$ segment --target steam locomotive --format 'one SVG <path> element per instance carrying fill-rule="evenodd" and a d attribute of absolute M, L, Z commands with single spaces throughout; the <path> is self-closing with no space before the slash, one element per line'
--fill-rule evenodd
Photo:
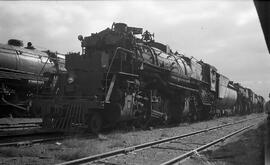
<path fill-rule="evenodd" d="M 62 74 L 58 74 L 58 80 L 52 93 L 44 95 L 39 95 L 34 98 L 33 104 L 33 108 L 38 109 L 42 114 L 44 127 L 62 130 L 69 130 L 73 128 L 87 126 L 92 132 L 98 132 L 102 127 L 115 124 L 121 121 L 132 121 L 138 124 L 148 124 L 157 121 L 167 123 L 181 122 L 183 120 L 196 121 L 226 114 L 242 114 L 251 113 L 255 108 L 260 112 L 264 101 L 262 97 L 257 95 L 251 90 L 231 81 L 225 76 L 218 72 L 215 67 L 202 61 L 191 58 L 177 52 L 173 52 L 167 45 L 154 41 L 154 36 L 148 31 L 143 32 L 143 28 L 129 27 L 123 23 L 114 23 L 111 27 L 87 37 L 78 36 L 78 38 L 81 42 L 82 50 L 82 54 L 76 53 L 70 53 L 66 55 L 65 65 L 67 72 Z M 141 35 L 141 38 L 136 36 Z"/>
<path fill-rule="evenodd" d="M 64 64 L 64 58 L 59 56 L 57 53 L 49 51 L 42 51 L 38 50 L 33 46 L 31 42 L 28 42 L 27 47 L 23 47 L 23 42 L 19 40 L 14 39 L 10 39 L 7 44 L 0 44 L 0 89 L 1 99 L 0 103 L 1 111 L 0 116 L 4 117 L 8 115 L 19 116 L 26 116 L 30 114 L 29 109 L 31 106 L 31 97 L 35 94 L 42 91 L 47 84 L 53 85 L 52 84 L 56 79 L 51 79 L 48 77 L 49 73 L 60 73 L 66 71 Z"/>

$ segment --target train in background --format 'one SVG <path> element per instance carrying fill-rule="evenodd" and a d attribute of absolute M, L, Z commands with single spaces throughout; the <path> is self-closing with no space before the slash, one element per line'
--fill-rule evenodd
<path fill-rule="evenodd" d="M 1 110 L 0 115 L 1 117 L 14 116 L 20 117 L 25 116 L 31 116 L 30 108 L 32 103 L 31 98 L 33 95 L 43 91 L 46 88 L 52 88 L 55 80 L 56 82 L 57 77 L 49 77 L 48 75 L 52 74 L 61 73 L 66 71 L 64 64 L 64 56 L 56 52 L 52 52 L 48 50 L 39 50 L 34 47 L 30 41 L 25 48 L 22 41 L 14 39 L 10 39 L 7 44 L 0 44 L 0 93 L 1 97 L 0 104 Z"/>
<path fill-rule="evenodd" d="M 131 121 L 134 123 L 147 125 L 156 121 L 167 123 L 176 123 L 184 120 L 193 121 L 208 119 L 216 116 L 241 114 L 245 114 L 255 112 L 261 112 L 264 101 L 263 97 L 257 95 L 251 90 L 231 81 L 223 75 L 213 66 L 204 62 L 186 56 L 177 52 L 173 52 L 168 46 L 155 41 L 153 35 L 147 31 L 143 32 L 143 28 L 130 27 L 123 23 L 114 23 L 111 27 L 87 37 L 79 36 L 78 38 L 81 42 L 82 50 L 82 54 L 76 53 L 70 53 L 66 55 L 65 64 L 67 72 L 59 74 L 51 74 L 52 77 L 57 77 L 57 81 L 51 93 L 36 95 L 33 101 L 33 109 L 37 109 L 42 115 L 44 128 L 63 130 L 68 130 L 79 127 L 87 127 L 93 132 L 98 132 L 102 127 L 111 126 L 122 121 Z"/>

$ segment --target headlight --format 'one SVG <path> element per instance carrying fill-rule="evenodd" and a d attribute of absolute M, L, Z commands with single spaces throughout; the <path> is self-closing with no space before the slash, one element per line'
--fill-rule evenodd
<path fill-rule="evenodd" d="M 73 83 L 75 79 L 75 75 L 73 74 L 69 74 L 67 81 L 69 85 L 70 84 Z"/>
<path fill-rule="evenodd" d="M 72 83 L 74 82 L 74 78 L 73 77 L 69 77 L 67 81 L 70 85 Z"/>

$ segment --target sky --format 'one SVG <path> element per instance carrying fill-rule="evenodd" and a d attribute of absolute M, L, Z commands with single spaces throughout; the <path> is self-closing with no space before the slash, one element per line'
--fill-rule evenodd
<path fill-rule="evenodd" d="M 23 40 L 25 44 L 30 41 L 37 47 L 65 53 L 72 51 L 78 52 L 81 50 L 80 43 L 77 38 L 78 35 L 88 36 L 111 26 L 113 22 L 123 22 L 134 27 L 140 27 L 155 34 L 155 40 L 162 43 L 170 45 L 171 49 L 185 54 L 190 57 L 192 56 L 216 67 L 218 72 L 252 90 L 267 99 L 270 92 L 270 59 L 256 10 L 252 0 L 238 0 L 234 1 L 230 0 L 203 0 L 159 1 L 142 0 L 138 1 L 128 0 L 130 1 L 83 1 L 79 2 L 67 1 L 28 1 L 24 2 L 20 1 L 0 1 L 0 43 L 7 43 L 8 39 L 13 38 Z"/>

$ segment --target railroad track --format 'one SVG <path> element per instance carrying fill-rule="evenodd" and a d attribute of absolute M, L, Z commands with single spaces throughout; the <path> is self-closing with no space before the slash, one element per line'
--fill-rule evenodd
<path fill-rule="evenodd" d="M 14 123 L 10 123 L 6 122 L 8 123 L 0 123 L 0 143 L 1 143 L 7 139 L 12 139 L 24 137 L 28 136 L 32 136 L 36 134 L 40 134 L 45 133 L 41 128 L 41 122 L 30 122 Z"/>
<path fill-rule="evenodd" d="M 45 142 L 61 140 L 68 137 L 68 136 L 61 135 L 60 133 L 52 132 L 39 132 L 41 133 L 24 134 L 26 135 L 21 134 L 13 136 L 7 136 L 1 139 L 0 142 L 0 147 L 14 146 L 31 145 L 29 144 L 41 143 Z"/>
<path fill-rule="evenodd" d="M 12 124 L 14 123 L 10 124 L 6 123 L 5 124 L 1 123 L 0 126 L 0 132 L 10 131 L 14 131 L 23 130 L 27 129 L 40 128 L 41 122 L 28 122 L 24 123 L 18 123 Z"/>
<path fill-rule="evenodd" d="M 18 142 L 18 140 L 11 142 L 6 142 L 0 143 L 0 147 L 16 146 L 29 145 L 37 143 L 42 143 L 46 142 L 53 141 L 61 140 L 67 138 L 67 136 L 63 136 L 57 135 L 58 136 L 44 137 L 39 137 L 37 138 L 29 137 L 29 139 L 25 140 L 19 140 Z"/>
<path fill-rule="evenodd" d="M 138 145 L 125 148 L 104 153 L 70 161 L 57 164 L 61 165 L 92 164 L 114 164 L 158 164 L 167 165 L 176 163 L 180 162 L 197 153 L 223 141 L 228 138 L 250 128 L 258 123 L 263 117 L 254 118 L 242 120 L 232 123 L 225 124 L 185 134 L 177 136 L 167 138 Z"/>
<path fill-rule="evenodd" d="M 27 145 L 31 145 L 37 143 L 43 143 L 53 141 L 57 141 L 70 138 L 74 138 L 74 135 L 70 134 L 64 134 L 60 132 L 55 132 L 43 131 L 45 132 L 40 132 L 28 134 L 20 134 L 13 136 L 13 135 L 11 136 L 1 137 L 0 143 L 0 147 L 17 146 Z M 85 134 L 81 133 L 82 134 L 75 134 L 76 138 L 88 138 L 86 139 L 92 138 L 96 138 L 96 135 L 89 133 Z"/>

